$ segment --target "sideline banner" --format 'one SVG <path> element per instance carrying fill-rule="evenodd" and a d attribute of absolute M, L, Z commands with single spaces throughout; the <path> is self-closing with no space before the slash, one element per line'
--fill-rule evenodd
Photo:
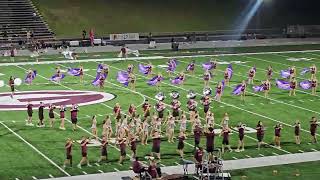
<path fill-rule="evenodd" d="M 114 41 L 125 40 L 139 40 L 139 33 L 125 33 L 123 34 L 110 34 L 110 40 Z"/>

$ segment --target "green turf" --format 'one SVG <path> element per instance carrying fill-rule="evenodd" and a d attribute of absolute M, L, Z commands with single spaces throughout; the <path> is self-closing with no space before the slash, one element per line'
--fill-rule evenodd
<path fill-rule="evenodd" d="M 260 119 L 267 128 L 265 140 L 268 144 L 273 144 L 273 126 L 279 121 L 284 122 L 284 129 L 282 133 L 282 150 L 267 146 L 258 151 L 256 147 L 255 134 L 247 134 L 246 141 L 246 151 L 242 153 L 227 153 L 222 157 L 226 160 L 237 158 L 257 157 L 261 154 L 268 156 L 276 154 L 299 153 L 299 149 L 309 153 L 313 149 L 320 150 L 320 144 L 307 144 L 310 140 L 309 130 L 309 120 L 311 116 L 318 116 L 319 96 L 311 96 L 308 91 L 298 91 L 296 97 L 288 97 L 288 92 L 280 90 L 273 86 L 270 95 L 270 99 L 265 99 L 261 93 L 247 95 L 245 103 L 241 102 L 239 97 L 230 95 L 232 88 L 226 87 L 221 103 L 213 103 L 211 109 L 215 114 L 216 123 L 220 123 L 224 112 L 229 112 L 231 126 L 236 126 L 239 121 L 246 123 L 248 127 L 254 127 Z M 50 174 L 54 176 L 65 176 L 61 172 L 6 129 L 0 125 L 1 143 L 7 148 L 1 148 L 0 152 L 2 156 L 0 161 L 10 163 L 0 163 L 1 179 L 29 179 L 33 176 L 40 178 L 48 178 Z M 65 156 L 64 145 L 67 136 L 77 140 L 83 135 L 90 135 L 81 129 L 73 133 L 70 129 L 70 123 L 67 123 L 67 131 L 58 130 L 58 123 L 53 129 L 49 128 L 40 129 L 24 126 L 26 115 L 26 111 L 0 111 L 0 120 L 42 152 L 58 165 L 62 165 Z M 264 70 L 270 63 L 276 72 L 286 68 L 291 65 L 296 65 L 298 71 L 315 63 L 319 66 L 318 60 L 320 56 L 320 52 L 306 53 L 300 53 L 251 55 L 245 56 L 222 56 L 217 58 L 218 61 L 241 61 L 246 63 L 240 64 L 233 64 L 234 74 L 231 83 L 232 87 L 245 79 L 249 68 L 256 65 L 257 71 L 255 85 L 265 78 Z M 27 68 L 37 69 L 39 73 L 32 86 L 23 85 L 18 87 L 18 91 L 39 90 L 86 90 L 99 91 L 89 84 L 96 74 L 95 70 L 98 62 L 83 62 L 84 69 L 90 69 L 85 76 L 86 84 L 80 84 L 77 77 L 66 76 L 61 86 L 54 84 L 45 85 L 40 83 L 48 83 L 47 79 L 52 75 L 57 64 L 13 66 L 0 66 L 0 72 L 5 75 L 0 78 L 5 80 L 10 74 L 23 79 Z M 123 87 L 115 80 L 116 74 L 119 70 L 125 70 L 129 62 L 137 67 L 140 61 L 122 61 L 120 62 L 105 62 L 109 65 L 110 73 L 104 91 L 118 95 L 115 99 L 104 103 L 105 105 L 99 104 L 82 107 L 79 115 L 80 121 L 79 125 L 90 132 L 91 125 L 89 116 L 96 114 L 105 114 L 113 112 L 104 105 L 112 107 L 118 101 L 125 111 L 130 103 L 138 105 L 144 101 L 142 96 Z M 167 78 L 161 85 L 161 91 L 167 95 L 166 103 L 170 103 L 169 93 L 173 90 L 178 90 L 181 95 L 182 108 L 186 111 L 186 92 L 191 89 L 201 94 L 203 88 L 201 63 L 207 61 L 208 57 L 204 58 L 194 57 L 198 65 L 194 76 L 188 75 L 185 84 L 181 86 L 171 85 L 164 69 L 156 66 L 166 64 L 166 59 L 151 60 L 155 67 L 155 73 L 160 72 Z M 109 162 L 100 166 L 86 167 L 80 170 L 76 168 L 69 168 L 65 170 L 72 175 L 80 175 L 84 171 L 88 173 L 109 172 L 117 170 L 128 170 L 130 166 L 128 159 L 122 167 L 117 164 L 119 153 L 115 148 L 109 146 Z M 168 144 L 164 138 L 162 144 L 162 164 L 166 166 L 172 166 L 180 160 L 175 150 L 177 144 Z M 142 76 L 135 70 L 139 79 L 137 84 L 136 91 L 144 95 L 154 104 L 154 96 L 158 91 L 153 87 L 146 85 L 147 77 Z M 305 131 L 302 132 L 302 144 L 298 146 L 294 144 L 293 128 L 286 126 L 293 124 L 296 119 L 300 120 Z M 219 65 L 210 87 L 214 88 L 216 83 L 223 78 L 222 72 L 228 65 Z M 94 163 L 99 157 L 99 148 L 89 147 L 89 159 Z M 179 62 L 177 72 L 183 71 L 192 58 L 178 58 Z M 142 157 L 150 153 L 152 147 L 138 145 L 138 156 Z M 236 171 L 235 175 L 243 173 L 250 178 L 255 177 L 261 179 L 256 170 L 245 170 L 240 172 Z M 192 145 L 186 145 L 186 158 L 191 160 L 193 139 L 189 138 L 185 141 Z M 75 164 L 80 160 L 80 147 L 76 144 L 73 151 Z M 314 58 L 310 61 L 291 62 L 287 60 L 288 57 Z M 78 67 L 79 63 L 60 64 L 63 70 L 67 67 Z M 231 135 L 231 144 L 234 149 L 237 144 L 237 135 Z M 299 169 L 303 172 L 307 168 L 303 165 L 289 165 L 294 169 Z M 263 176 L 267 178 L 273 177 L 269 169 Z M 110 54 L 101 54 L 99 58 L 105 58 L 115 56 Z M 100 135 L 103 117 L 98 117 Z M 221 144 L 221 138 L 216 138 L 215 144 L 218 148 Z M 298 80 L 307 79 L 309 75 L 303 76 L 298 75 Z M 1 88 L 0 92 L 7 92 L 9 88 Z M 47 56 L 52 59 L 57 61 L 57 56 Z M 24 170 L 14 172 L 13 168 Z M 205 141 L 203 138 L 200 144 L 205 145 Z M 37 168 L 46 169 L 45 173 Z M 156 55 L 150 52 L 145 55 Z M 79 57 L 84 60 L 89 57 Z M 275 72 L 274 77 L 280 77 Z M 94 57 L 92 53 L 88 56 Z"/>

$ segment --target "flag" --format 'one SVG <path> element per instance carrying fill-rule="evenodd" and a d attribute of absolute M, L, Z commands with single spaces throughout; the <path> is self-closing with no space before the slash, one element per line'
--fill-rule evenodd
<path fill-rule="evenodd" d="M 27 74 L 24 81 L 26 81 L 24 82 L 30 84 L 35 78 L 37 74 L 37 70 L 36 72 L 35 70 L 31 72 L 31 76 L 30 77 L 28 72 Z"/>
<path fill-rule="evenodd" d="M 107 78 L 107 73 L 103 73 L 99 72 L 98 74 L 97 72 L 96 78 L 92 81 L 92 85 L 97 86 L 100 84 L 100 80 L 101 76 L 105 79 Z"/>
<path fill-rule="evenodd" d="M 253 91 L 255 92 L 259 92 L 264 91 L 264 85 L 262 84 L 258 86 L 253 86 Z"/>
<path fill-rule="evenodd" d="M 203 64 L 202 65 L 203 69 L 206 70 L 210 70 L 214 69 L 214 63 L 210 61 L 211 62 L 207 62 Z"/>
<path fill-rule="evenodd" d="M 74 76 L 80 76 L 80 68 L 69 68 L 67 72 L 69 75 Z"/>
<path fill-rule="evenodd" d="M 304 68 L 300 73 L 300 75 L 303 75 L 309 72 L 310 72 L 310 68 Z"/>
<path fill-rule="evenodd" d="M 178 76 L 173 79 L 171 81 L 172 84 L 180 85 L 181 84 L 184 82 L 184 78 L 180 76 Z"/>
<path fill-rule="evenodd" d="M 158 74 L 157 76 L 155 76 L 148 81 L 147 84 L 151 86 L 154 86 L 159 82 L 165 79 L 162 77 L 161 76 L 159 80 L 158 76 L 159 78 Z"/>
<path fill-rule="evenodd" d="M 186 71 L 193 71 L 195 66 L 195 64 L 193 63 L 189 63 L 191 64 L 188 64 L 187 68 L 186 66 Z"/>
<path fill-rule="evenodd" d="M 290 90 L 291 89 L 290 86 L 290 82 L 289 82 L 282 80 L 276 80 L 276 86 L 280 89 L 286 90 Z"/>
<path fill-rule="evenodd" d="M 225 83 L 223 79 L 221 82 L 222 86 L 221 91 L 221 95 L 223 92 L 225 87 Z M 215 98 L 217 95 L 218 88 L 216 88 Z"/>
<path fill-rule="evenodd" d="M 139 64 L 139 72 L 145 75 L 146 75 L 150 73 L 152 67 L 149 65 L 143 66 L 145 65 Z"/>
<path fill-rule="evenodd" d="M 300 82 L 299 84 L 301 88 L 306 90 L 311 89 L 311 83 L 312 85 L 311 81 L 307 80 Z"/>
<path fill-rule="evenodd" d="M 53 75 L 50 79 L 52 81 L 57 81 L 61 80 L 66 76 L 64 74 L 60 74 L 60 76 L 57 75 L 59 74 L 57 74 Z"/>
<path fill-rule="evenodd" d="M 169 59 L 167 70 L 167 72 L 174 72 L 177 66 L 177 60 L 175 59 L 171 59 L 170 61 Z"/>
<path fill-rule="evenodd" d="M 234 89 L 232 93 L 234 95 L 240 95 L 242 91 L 241 90 L 242 88 L 242 84 L 238 84 L 240 85 L 237 85 Z"/>
<path fill-rule="evenodd" d="M 282 78 L 286 78 L 290 77 L 290 69 L 286 69 L 288 70 L 282 70 L 281 69 L 280 74 Z"/>
<path fill-rule="evenodd" d="M 124 85 L 124 86 L 128 86 L 129 82 L 129 76 L 128 72 L 123 71 L 119 71 L 117 75 L 117 81 Z"/>

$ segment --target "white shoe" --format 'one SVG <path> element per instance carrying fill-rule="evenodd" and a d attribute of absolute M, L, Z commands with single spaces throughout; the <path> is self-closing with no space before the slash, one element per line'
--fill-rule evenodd
<path fill-rule="evenodd" d="M 67 130 L 65 128 L 61 127 L 59 127 L 59 129 L 63 130 Z"/>
<path fill-rule="evenodd" d="M 235 152 L 240 152 L 240 150 L 238 149 L 236 149 Z"/>
<path fill-rule="evenodd" d="M 81 165 L 79 164 L 76 166 L 80 169 L 81 169 Z"/>
<path fill-rule="evenodd" d="M 88 164 L 87 165 L 88 167 L 92 167 L 92 165 Z"/>
<path fill-rule="evenodd" d="M 243 149 L 239 150 L 242 152 L 245 150 Z"/>

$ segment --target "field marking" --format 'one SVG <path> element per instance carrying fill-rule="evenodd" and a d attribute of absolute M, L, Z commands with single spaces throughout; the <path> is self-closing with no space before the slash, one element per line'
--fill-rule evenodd
<path fill-rule="evenodd" d="M 236 160 L 239 159 L 235 157 L 231 157 Z"/>
<path fill-rule="evenodd" d="M 99 167 L 100 165 L 97 163 L 94 164 Z"/>
<path fill-rule="evenodd" d="M 99 169 L 98 171 L 101 173 L 105 173 L 103 171 Z"/>
<path fill-rule="evenodd" d="M 160 166 L 165 167 L 165 165 L 161 163 L 160 162 Z"/>
<path fill-rule="evenodd" d="M 280 151 L 281 151 L 285 152 L 289 154 L 292 153 L 283 149 L 280 149 L 272 145 L 268 144 L 267 145 L 276 149 Z M 188 92 L 189 91 L 185 89 L 180 87 L 181 86 L 175 86 L 167 83 L 161 82 L 165 84 L 179 89 L 179 88 L 183 90 Z M 222 102 L 220 102 L 220 103 L 233 107 L 237 108 L 244 111 L 248 111 L 246 110 L 245 110 L 234 105 L 232 105 Z M 257 142 L 257 139 L 254 138 L 250 136 L 246 135 L 244 136 L 246 137 L 253 140 Z M 123 70 L 116 67 L 109 65 L 110 68 L 118 69 L 119 70 Z M 186 142 L 184 143 L 190 145 L 193 147 L 194 147 L 194 146 Z M 145 79 L 148 78 L 140 75 L 139 75 L 138 76 L 144 77 Z M 129 89 L 127 90 L 134 92 L 136 92 Z M 200 117 L 200 119 L 204 120 L 204 118 Z M 197 93 L 196 94 L 201 96 L 201 94 Z M 216 125 L 221 126 L 220 124 L 216 124 Z M 148 97 L 151 99 L 154 99 L 150 97 Z M 147 97 L 149 96 L 144 95 Z M 199 109 L 201 109 L 200 107 Z M 189 114 L 188 112 L 187 114 Z"/>
<path fill-rule="evenodd" d="M 319 151 L 313 148 L 311 150 L 316 152 Z"/>
<path fill-rule="evenodd" d="M 277 156 L 279 156 L 279 154 L 275 153 L 276 152 L 271 153 Z"/>
<path fill-rule="evenodd" d="M 252 157 L 248 155 L 244 155 L 247 156 L 245 157 L 252 158 Z"/>
<path fill-rule="evenodd" d="M 120 171 L 116 168 L 113 169 L 118 172 Z"/>
<path fill-rule="evenodd" d="M 15 178 L 15 180 L 21 180 L 19 178 Z"/>
<path fill-rule="evenodd" d="M 182 165 L 177 162 L 173 162 L 177 165 Z"/>
<path fill-rule="evenodd" d="M 83 171 L 81 172 L 85 175 L 89 174 L 87 172 Z"/>
<path fill-rule="evenodd" d="M 65 63 L 73 63 L 86 62 L 107 61 L 121 61 L 140 60 L 165 59 L 180 58 L 184 58 L 205 57 L 209 57 L 230 56 L 241 56 L 245 55 L 274 54 L 296 53 L 307 52 L 319 52 L 320 50 L 302 50 L 300 51 L 272 51 L 266 52 L 246 53 L 228 53 L 224 54 L 208 55 L 192 55 L 164 56 L 155 56 L 139 57 L 119 58 L 111 58 L 91 59 L 74 60 L 70 60 L 56 61 L 58 60 L 52 61 L 32 62 L 21 62 L 5 63 L 1 63 L 0 66 L 30 65 L 50 64 Z M 47 58 L 50 59 L 57 59 L 55 58 Z M 30 58 L 25 60 L 30 61 Z"/>
<path fill-rule="evenodd" d="M 50 179 L 51 178 L 53 178 L 55 177 L 51 174 L 49 174 Z"/>
<path fill-rule="evenodd" d="M 262 154 L 259 154 L 259 156 L 264 157 L 266 157 Z"/>
<path fill-rule="evenodd" d="M 304 151 L 302 150 L 298 150 L 299 152 L 304 153 Z"/>
<path fill-rule="evenodd" d="M 31 144 L 18 134 L 10 128 L 4 124 L 4 123 L 0 121 L 0 125 L 1 124 L 13 134 L 16 136 L 30 147 L 40 155 L 48 161 L 54 166 L 57 168 L 66 175 L 68 176 L 72 176 L 68 173 L 58 165 L 54 162 L 48 157 L 35 147 Z"/>
<path fill-rule="evenodd" d="M 32 176 L 32 179 L 36 180 L 38 179 L 34 176 Z"/>

